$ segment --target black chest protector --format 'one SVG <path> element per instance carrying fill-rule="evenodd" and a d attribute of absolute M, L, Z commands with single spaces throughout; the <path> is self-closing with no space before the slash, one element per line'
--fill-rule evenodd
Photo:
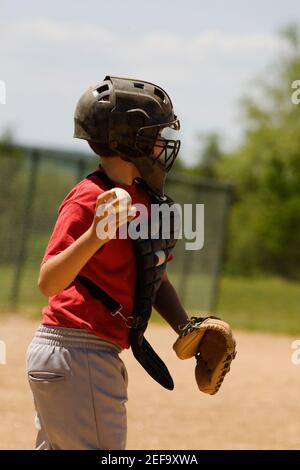
<path fill-rule="evenodd" d="M 162 212 L 157 210 L 158 216 L 155 221 L 156 229 L 151 233 L 151 223 L 148 224 L 148 237 L 139 238 L 132 241 L 136 258 L 137 272 L 137 282 L 135 292 L 134 306 L 132 316 L 128 318 L 123 317 L 120 310 L 122 307 L 104 291 L 87 278 L 77 275 L 76 281 L 81 282 L 90 292 L 95 297 L 99 298 L 111 311 L 113 315 L 120 314 L 126 324 L 130 329 L 130 341 L 132 351 L 135 357 L 153 379 L 169 390 L 174 389 L 174 384 L 171 376 L 166 366 L 145 338 L 144 333 L 147 327 L 151 314 L 157 291 L 160 287 L 168 258 L 177 241 L 174 231 L 174 212 L 169 210 L 170 218 L 168 229 L 168 238 L 164 238 L 162 219 L 163 221 Z M 162 197 L 151 191 L 149 187 L 141 180 L 137 184 L 141 184 L 150 197 L 151 205 L 155 204 L 157 209 L 163 204 L 171 206 L 175 203 L 166 196 Z M 114 188 L 115 184 L 110 180 L 106 174 L 100 171 L 96 171 L 87 176 L 98 176 L 108 189 Z M 155 232 L 156 236 L 152 237 Z"/>

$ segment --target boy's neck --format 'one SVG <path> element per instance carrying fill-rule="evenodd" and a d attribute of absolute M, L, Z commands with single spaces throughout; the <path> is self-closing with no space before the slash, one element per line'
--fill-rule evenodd
<path fill-rule="evenodd" d="M 133 180 L 138 177 L 141 177 L 140 173 L 133 163 L 125 161 L 118 156 L 112 156 L 110 157 L 103 157 L 101 160 L 101 165 L 104 170 L 107 174 L 110 179 L 116 183 L 127 185 L 132 185 Z"/>

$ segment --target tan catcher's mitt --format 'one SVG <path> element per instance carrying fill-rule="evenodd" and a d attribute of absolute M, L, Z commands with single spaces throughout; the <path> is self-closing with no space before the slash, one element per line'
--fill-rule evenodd
<path fill-rule="evenodd" d="M 181 359 L 188 359 L 195 356 L 197 363 L 195 369 L 195 376 L 198 387 L 202 392 L 213 395 L 218 391 L 224 379 L 225 375 L 229 372 L 231 363 L 236 355 L 236 343 L 229 325 L 217 317 L 209 316 L 207 317 L 191 317 L 189 321 L 180 327 L 181 332 L 173 347 L 177 355 Z"/>

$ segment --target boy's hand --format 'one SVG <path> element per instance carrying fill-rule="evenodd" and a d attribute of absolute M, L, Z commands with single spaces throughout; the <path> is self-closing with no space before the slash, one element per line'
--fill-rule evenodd
<path fill-rule="evenodd" d="M 100 245 L 107 242 L 115 237 L 116 233 L 120 226 L 134 219 L 136 215 L 136 208 L 132 204 L 131 198 L 128 192 L 121 188 L 114 188 L 101 194 L 97 198 L 93 223 L 91 228 L 93 239 L 97 239 Z"/>

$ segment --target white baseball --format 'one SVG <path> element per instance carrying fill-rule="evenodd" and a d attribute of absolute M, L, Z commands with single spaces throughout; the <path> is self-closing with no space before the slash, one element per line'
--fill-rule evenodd
<path fill-rule="evenodd" d="M 126 190 L 116 187 L 118 188 L 115 188 L 111 191 L 115 192 L 117 199 L 121 202 L 125 204 L 125 201 L 128 206 L 129 206 L 132 204 L 132 200 L 130 195 Z"/>
<path fill-rule="evenodd" d="M 121 188 L 114 188 L 115 193 L 120 205 L 120 206 L 123 210 L 127 210 L 128 207 L 128 215 L 131 216 L 135 216 L 136 214 L 136 208 L 132 205 L 132 201 L 131 197 L 127 191 Z"/>

